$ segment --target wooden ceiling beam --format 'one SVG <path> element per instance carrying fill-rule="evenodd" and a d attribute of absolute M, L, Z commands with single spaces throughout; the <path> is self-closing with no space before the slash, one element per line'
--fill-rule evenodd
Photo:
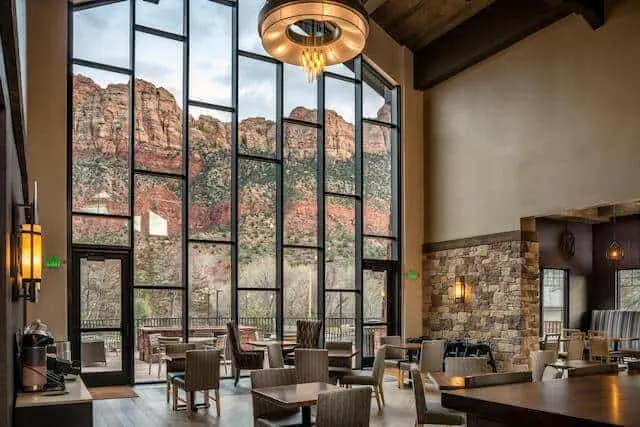
<path fill-rule="evenodd" d="M 416 52 L 414 62 L 414 87 L 419 90 L 426 90 L 506 48 L 560 19 L 572 13 L 580 13 L 592 27 L 604 24 L 604 0 L 497 0 L 460 25 L 434 40 Z"/>

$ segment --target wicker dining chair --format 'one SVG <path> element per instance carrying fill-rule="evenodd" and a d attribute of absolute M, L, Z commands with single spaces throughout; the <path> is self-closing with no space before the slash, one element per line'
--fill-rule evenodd
<path fill-rule="evenodd" d="M 297 383 L 301 383 L 320 382 L 329 383 L 329 366 L 328 351 L 324 349 L 295 349 L 295 367 Z"/>
<path fill-rule="evenodd" d="M 183 401 L 179 396 L 179 389 L 183 389 L 186 394 L 186 409 L 190 412 L 195 408 L 195 392 L 203 392 L 204 396 L 204 403 L 199 406 L 209 408 L 210 404 L 210 390 L 214 390 L 217 416 L 220 417 L 220 395 L 219 391 L 220 377 L 219 361 L 220 355 L 217 350 L 191 350 L 186 352 L 186 360 L 185 373 L 176 375 L 172 378 L 173 392 L 173 409 L 176 410 L 180 409 L 179 401 Z"/>
<path fill-rule="evenodd" d="M 340 390 L 320 393 L 318 397 L 316 423 L 316 427 L 333 427 L 337 426 L 346 427 L 368 427 L 370 424 L 371 392 L 370 387 L 360 387 L 362 388 Z"/>
<path fill-rule="evenodd" d="M 166 399 L 168 403 L 170 401 L 172 382 L 172 378 L 176 376 L 184 373 L 186 364 L 185 359 L 179 359 L 181 360 L 166 361 Z M 182 354 L 191 350 L 195 350 L 196 346 L 194 343 L 178 343 L 176 344 L 170 344 L 166 346 L 165 353 L 168 357 L 174 354 Z"/>
<path fill-rule="evenodd" d="M 412 377 L 416 411 L 416 421 L 415 425 L 424 425 L 428 424 L 443 425 L 465 425 L 465 418 L 461 415 L 449 412 L 443 408 L 433 409 L 429 409 L 427 405 L 424 390 L 424 383 L 422 375 L 417 367 L 413 367 L 410 372 Z"/>
<path fill-rule="evenodd" d="M 295 408 L 284 408 L 269 401 L 256 394 L 252 393 L 252 406 L 254 422 L 254 427 L 259 427 L 268 426 L 274 423 L 290 426 L 301 424 L 302 420 L 301 413 Z M 296 384 L 296 373 L 294 369 L 286 368 L 275 368 L 273 369 L 259 370 L 251 372 L 251 389 Z"/>
<path fill-rule="evenodd" d="M 241 369 L 246 369 L 250 370 L 263 368 L 264 360 L 264 352 L 260 350 L 254 351 L 250 351 L 242 350 L 240 343 L 240 336 L 237 325 L 232 322 L 227 322 L 227 333 L 228 345 L 230 346 L 230 350 L 232 362 L 232 370 L 234 374 L 234 386 L 237 386 L 240 376 Z"/>
<path fill-rule="evenodd" d="M 280 343 L 269 343 L 267 346 L 267 354 L 268 358 L 269 368 L 284 368 L 284 360 L 283 356 L 282 347 Z"/>
<path fill-rule="evenodd" d="M 385 405 L 385 398 L 382 384 L 384 377 L 384 362 L 386 351 L 386 346 L 381 346 L 376 352 L 372 370 L 364 370 L 354 371 L 350 374 L 343 377 L 341 383 L 349 388 L 353 385 L 367 385 L 372 387 L 372 393 L 376 400 L 379 411 L 382 411 L 382 405 Z"/>
<path fill-rule="evenodd" d="M 397 369 L 397 377 L 398 387 L 401 388 L 404 381 L 404 372 L 400 365 L 403 362 L 407 362 L 407 356 L 405 350 L 398 348 L 387 347 L 384 363 L 385 367 Z M 381 345 L 400 345 L 404 342 L 401 336 L 384 336 L 380 338 Z"/>
<path fill-rule="evenodd" d="M 566 348 L 566 360 L 582 360 L 583 358 L 584 348 L 585 344 L 584 339 L 584 334 L 580 333 L 573 333 L 565 344 Z"/>
<path fill-rule="evenodd" d="M 600 361 L 603 363 L 609 363 L 610 359 L 609 347 L 609 343 L 608 339 L 596 336 L 592 336 L 588 338 L 589 350 L 589 357 L 591 361 Z"/>
<path fill-rule="evenodd" d="M 593 337 L 608 338 L 608 334 L 606 331 L 600 330 L 588 330 L 587 337 L 589 338 Z"/>

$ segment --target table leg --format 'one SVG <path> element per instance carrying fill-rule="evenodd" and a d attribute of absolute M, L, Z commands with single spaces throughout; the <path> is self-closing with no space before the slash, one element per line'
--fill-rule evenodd
<path fill-rule="evenodd" d="M 301 408 L 302 414 L 302 426 L 312 426 L 311 417 L 311 407 L 307 406 L 305 406 Z"/>
<path fill-rule="evenodd" d="M 618 351 L 619 349 L 619 347 L 620 341 L 616 340 L 614 340 L 613 343 L 613 351 Z"/>

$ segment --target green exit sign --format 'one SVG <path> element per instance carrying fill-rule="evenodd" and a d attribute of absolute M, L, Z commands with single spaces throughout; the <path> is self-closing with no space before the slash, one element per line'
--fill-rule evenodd
<path fill-rule="evenodd" d="M 418 278 L 418 274 L 417 271 L 413 270 L 409 270 L 406 274 L 406 278 L 412 280 L 414 280 Z"/>
<path fill-rule="evenodd" d="M 62 258 L 59 256 L 47 256 L 45 259 L 45 267 L 48 268 L 58 268 L 62 267 Z"/>

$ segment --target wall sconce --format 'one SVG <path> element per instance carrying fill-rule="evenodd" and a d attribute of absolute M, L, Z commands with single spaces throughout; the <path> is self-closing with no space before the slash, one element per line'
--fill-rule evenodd
<path fill-rule="evenodd" d="M 465 301 L 465 297 L 466 287 L 465 280 L 464 276 L 460 276 L 455 279 L 454 294 L 456 304 L 457 303 L 464 303 Z"/>
<path fill-rule="evenodd" d="M 13 293 L 13 299 L 16 300 L 23 298 L 28 301 L 35 302 L 37 299 L 37 294 L 40 289 L 40 285 L 42 278 L 42 230 L 40 225 L 36 223 L 37 205 L 37 182 L 36 184 L 33 203 L 17 205 L 17 207 L 25 210 L 25 217 L 29 222 L 21 225 L 19 228 L 19 237 L 18 241 L 19 245 L 18 253 L 19 261 L 19 270 L 20 274 L 19 279 L 14 282 Z"/>

